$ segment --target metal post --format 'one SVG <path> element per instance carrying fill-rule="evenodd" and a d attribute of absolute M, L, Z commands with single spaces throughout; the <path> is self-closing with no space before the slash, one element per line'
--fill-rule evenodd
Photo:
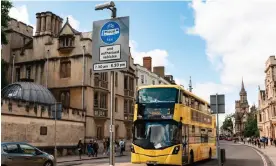
<path fill-rule="evenodd" d="M 15 54 L 13 54 L 13 58 L 12 67 L 12 84 L 14 81 L 14 66 Z M 18 81 L 19 81 L 19 80 L 18 79 Z"/>
<path fill-rule="evenodd" d="M 48 79 L 49 65 L 49 60 L 48 62 L 49 58 L 49 50 L 47 50 L 47 59 L 46 72 L 46 88 L 48 88 Z"/>
<path fill-rule="evenodd" d="M 114 112 L 113 108 L 114 102 L 113 103 L 114 99 L 114 71 L 111 71 L 111 89 L 110 104 L 111 104 L 110 109 L 110 157 L 109 164 L 110 166 L 114 166 L 115 165 L 114 158 Z"/>
<path fill-rule="evenodd" d="M 218 111 L 218 94 L 216 94 L 216 107 L 217 121 L 217 146 L 216 144 L 217 148 L 217 152 L 218 166 L 221 166 L 220 153 L 219 137 L 219 118 L 218 114 L 219 116 Z"/>
<path fill-rule="evenodd" d="M 57 113 L 57 103 L 55 103 L 55 147 L 54 152 L 55 164 L 57 160 L 57 151 L 56 142 L 57 140 L 56 127 Z"/>

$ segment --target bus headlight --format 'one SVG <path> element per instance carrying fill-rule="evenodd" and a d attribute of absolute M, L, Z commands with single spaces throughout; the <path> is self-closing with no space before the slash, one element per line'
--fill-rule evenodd
<path fill-rule="evenodd" d="M 178 154 L 179 150 L 180 150 L 180 146 L 178 145 L 179 146 L 175 146 L 173 151 L 172 154 Z"/>
<path fill-rule="evenodd" d="M 135 146 L 131 145 L 131 152 L 134 153 L 135 153 L 134 147 Z"/>

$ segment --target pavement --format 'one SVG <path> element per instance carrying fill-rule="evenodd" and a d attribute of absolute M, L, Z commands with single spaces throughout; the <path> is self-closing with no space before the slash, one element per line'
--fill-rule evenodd
<path fill-rule="evenodd" d="M 250 145 L 245 145 L 228 141 L 220 141 L 221 148 L 225 149 L 226 153 L 226 163 L 222 166 L 274 166 L 273 164 L 268 157 L 254 147 L 250 147 Z M 98 159 L 91 159 L 78 161 L 64 162 L 60 162 L 59 161 L 58 166 L 109 166 L 109 159 L 107 158 L 100 158 Z M 128 153 L 126 156 L 118 157 L 115 158 L 115 165 L 118 166 L 147 166 L 144 164 L 131 164 L 130 160 L 130 156 Z M 195 166 L 217 166 L 218 164 L 216 159 L 215 158 L 209 161 L 203 161 L 195 164 Z M 269 147 L 264 150 L 266 150 L 272 153 L 276 153 Z"/>
<path fill-rule="evenodd" d="M 261 148 L 258 148 L 257 146 L 250 144 L 245 143 L 244 145 L 251 147 L 257 150 L 261 153 L 267 158 L 270 160 L 267 162 L 270 162 L 272 166 L 276 166 L 276 147 L 273 145 L 269 145 L 264 148 L 262 145 Z M 239 143 L 242 144 L 244 143 Z"/>
<path fill-rule="evenodd" d="M 105 159 L 109 158 L 109 155 L 98 154 L 97 157 L 89 157 L 86 155 L 82 155 L 81 160 L 78 155 L 74 155 L 59 157 L 57 159 L 57 163 L 68 163 L 78 161 L 92 160 Z M 115 157 L 122 157 L 127 155 L 130 156 L 130 152 L 124 152 L 124 154 L 123 155 L 119 155 L 119 153 L 116 154 Z"/>

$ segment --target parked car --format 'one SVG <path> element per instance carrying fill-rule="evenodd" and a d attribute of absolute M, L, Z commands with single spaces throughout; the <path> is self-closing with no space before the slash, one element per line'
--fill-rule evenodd
<path fill-rule="evenodd" d="M 233 138 L 229 137 L 228 136 L 227 141 L 232 141 L 232 139 Z"/>
<path fill-rule="evenodd" d="M 26 143 L 18 142 L 4 142 L 2 143 L 1 144 L 1 166 L 54 166 L 54 156 L 42 151 L 35 147 Z"/>

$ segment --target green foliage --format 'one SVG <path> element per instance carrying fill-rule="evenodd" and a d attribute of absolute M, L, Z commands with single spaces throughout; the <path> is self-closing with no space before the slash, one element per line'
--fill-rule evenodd
<path fill-rule="evenodd" d="M 233 133 L 233 125 L 232 118 L 231 120 L 232 115 L 227 115 L 225 118 L 224 123 L 223 121 L 222 129 L 226 131 L 228 131 L 232 133 Z"/>
<path fill-rule="evenodd" d="M 6 72 L 7 74 L 8 63 L 6 62 L 1 58 L 1 89 L 8 85 L 8 83 L 6 77 L 7 79 L 7 75 Z"/>
<path fill-rule="evenodd" d="M 257 119 L 253 117 L 255 116 L 251 115 L 249 117 L 248 115 L 247 123 L 246 121 L 244 132 L 244 136 L 247 137 L 259 137 L 259 132 L 257 124 Z"/>
<path fill-rule="evenodd" d="M 1 0 L 1 44 L 7 44 L 8 42 L 5 31 L 8 27 L 8 23 L 10 19 L 9 14 L 8 16 L 10 8 L 12 7 L 12 3 L 11 2 L 7 0 L 3 0 L 2 2 Z"/>

